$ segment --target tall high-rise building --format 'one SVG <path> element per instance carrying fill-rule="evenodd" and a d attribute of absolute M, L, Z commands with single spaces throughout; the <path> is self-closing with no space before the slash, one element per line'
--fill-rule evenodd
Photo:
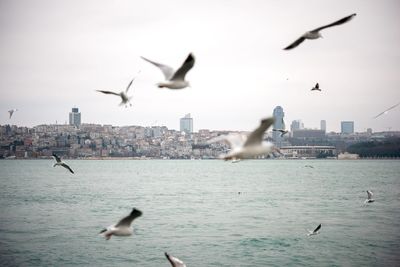
<path fill-rule="evenodd" d="M 182 131 L 188 134 L 194 133 L 193 132 L 193 117 L 192 119 L 190 114 L 191 113 L 187 114 L 182 118 L 180 120 L 180 129 L 181 133 Z"/>
<path fill-rule="evenodd" d="M 275 121 L 273 127 L 275 129 L 285 129 L 284 120 L 284 114 L 283 109 L 281 106 L 277 106 L 273 111 L 273 115 L 275 119 Z M 281 147 L 281 142 L 282 144 L 283 137 L 281 137 L 281 133 L 278 131 L 273 131 L 273 139 L 278 147 Z"/>
<path fill-rule="evenodd" d="M 321 120 L 320 123 L 320 129 L 326 132 L 326 120 Z"/>
<path fill-rule="evenodd" d="M 304 128 L 304 124 L 300 121 L 302 120 L 293 120 L 290 127 L 291 128 L 291 132 L 295 131 L 296 130 L 300 130 Z"/>
<path fill-rule="evenodd" d="M 354 121 L 342 121 L 341 124 L 341 133 L 344 134 L 350 134 L 354 133 Z"/>
<path fill-rule="evenodd" d="M 72 110 L 69 114 L 69 125 L 74 125 L 72 126 L 80 127 L 81 123 L 81 113 L 80 113 L 78 108 L 72 108 Z"/>

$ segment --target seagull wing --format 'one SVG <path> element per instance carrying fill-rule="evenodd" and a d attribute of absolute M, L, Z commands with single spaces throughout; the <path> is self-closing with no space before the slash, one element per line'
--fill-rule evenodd
<path fill-rule="evenodd" d="M 299 38 L 291 44 L 285 48 L 284 49 L 284 50 L 288 50 L 292 49 L 296 47 L 306 39 L 303 36 Z"/>
<path fill-rule="evenodd" d="M 274 118 L 272 116 L 271 118 L 263 119 L 261 122 L 260 126 L 252 132 L 251 132 L 246 141 L 244 144 L 244 146 L 259 144 L 262 142 L 263 136 L 265 132 L 274 122 Z"/>
<path fill-rule="evenodd" d="M 52 155 L 57 162 L 61 162 L 60 156 L 59 158 L 54 152 Z"/>
<path fill-rule="evenodd" d="M 141 216 L 142 214 L 142 212 L 134 208 L 133 208 L 132 212 L 127 216 L 119 221 L 115 226 L 116 227 L 123 226 L 127 226 L 129 227 L 134 219 Z"/>
<path fill-rule="evenodd" d="M 397 104 L 387 109 L 374 117 L 374 119 L 375 119 L 382 115 L 386 113 L 390 110 L 395 108 L 400 105 L 400 103 Z"/>
<path fill-rule="evenodd" d="M 162 71 L 164 75 L 166 80 L 169 80 L 172 76 L 174 73 L 174 69 L 172 67 L 155 62 L 148 59 L 144 57 L 140 57 L 144 60 L 158 67 Z"/>
<path fill-rule="evenodd" d="M 110 91 L 99 90 L 95 90 L 97 91 L 105 94 L 112 94 L 113 95 L 120 96 L 120 94 Z"/>
<path fill-rule="evenodd" d="M 313 32 L 317 32 L 326 28 L 327 28 L 340 25 L 345 23 L 349 21 L 355 17 L 356 15 L 356 13 L 352 14 L 337 21 L 327 25 L 317 28 L 311 31 Z"/>
<path fill-rule="evenodd" d="M 170 262 L 172 267 L 186 267 L 186 266 L 182 261 L 177 258 L 172 256 L 165 252 L 165 255 L 169 262 Z"/>
<path fill-rule="evenodd" d="M 194 66 L 195 60 L 195 59 L 192 53 L 190 53 L 182 65 L 174 74 L 171 78 L 170 80 L 184 80 L 185 78 L 186 73 Z"/>
<path fill-rule="evenodd" d="M 65 163 L 63 163 L 60 165 L 67 169 L 72 173 L 74 174 L 74 171 Z"/>
<path fill-rule="evenodd" d="M 133 78 L 128 85 L 125 91 L 127 93 L 134 80 L 138 77 L 137 76 Z M 140 74 L 141 71 L 139 70 L 137 75 Z"/>
<path fill-rule="evenodd" d="M 373 195 L 373 193 L 369 190 L 367 190 L 368 199 L 371 199 Z"/>
<path fill-rule="evenodd" d="M 8 111 L 9 113 L 9 118 L 11 118 L 13 114 L 14 110 L 10 110 Z"/>
<path fill-rule="evenodd" d="M 321 223 L 313 232 L 315 233 L 320 230 L 321 227 Z"/>
<path fill-rule="evenodd" d="M 319 83 L 316 83 L 315 88 L 318 89 L 319 89 Z"/>

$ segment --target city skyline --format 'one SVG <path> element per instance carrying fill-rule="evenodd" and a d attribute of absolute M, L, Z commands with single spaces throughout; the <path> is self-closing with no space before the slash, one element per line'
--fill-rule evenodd
<path fill-rule="evenodd" d="M 82 122 L 117 125 L 150 125 L 155 121 L 170 128 L 179 129 L 177 118 L 189 111 L 196 119 L 196 129 L 234 129 L 246 131 L 253 130 L 262 118 L 271 116 L 274 106 L 284 106 L 287 128 L 291 121 L 301 118 L 308 128 L 319 128 L 322 119 L 327 121 L 327 131 L 340 132 L 340 121 L 355 121 L 355 132 L 362 132 L 371 127 L 374 131 L 400 130 L 400 108 L 393 109 L 389 113 L 374 120 L 375 115 L 399 102 L 400 67 L 398 47 L 400 43 L 399 18 L 396 11 L 400 8 L 398 1 L 349 1 L 345 4 L 335 1 L 288 2 L 259 1 L 249 4 L 242 1 L 222 2 L 206 1 L 199 3 L 149 1 L 144 3 L 133 1 L 122 1 L 117 4 L 104 2 L 72 1 L 56 3 L 46 0 L 34 1 L 1 1 L 0 10 L 2 25 L 1 31 L 0 93 L 0 125 L 11 124 L 31 127 L 36 125 L 67 121 L 65 111 L 76 105 L 84 115 Z M 162 77 L 160 71 L 142 61 L 139 56 L 154 58 L 175 67 L 180 65 L 190 51 L 196 56 L 196 64 L 187 77 L 193 87 L 177 91 L 159 89 L 154 85 Z M 324 31 L 324 39 L 304 43 L 292 51 L 282 51 L 284 47 L 304 31 L 336 20 L 352 13 L 357 13 L 356 17 L 345 25 Z M 101 96 L 94 90 L 122 90 L 140 69 L 140 74 L 132 87 L 132 108 L 119 107 L 113 99 Z M 19 111 L 9 120 L 7 111 L 16 107 Z M 321 92 L 309 92 L 316 82 L 320 84 Z M 170 5 L 178 7 L 167 14 L 163 10 L 170 10 Z M 165 31 L 165 24 L 171 30 Z"/>

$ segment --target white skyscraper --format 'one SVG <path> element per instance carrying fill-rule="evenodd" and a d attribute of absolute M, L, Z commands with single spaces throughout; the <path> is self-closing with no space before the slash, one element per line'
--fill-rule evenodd
<path fill-rule="evenodd" d="M 326 132 L 326 120 L 321 120 L 320 125 L 320 129 Z"/>
<path fill-rule="evenodd" d="M 181 133 L 182 131 L 188 134 L 194 133 L 193 132 L 193 117 L 192 119 L 190 114 L 191 113 L 187 114 L 182 118 L 180 120 L 180 129 Z"/>
<path fill-rule="evenodd" d="M 80 113 L 78 108 L 72 108 L 72 110 L 69 114 L 69 125 L 73 125 L 77 127 L 79 127 L 81 124 L 81 113 Z"/>

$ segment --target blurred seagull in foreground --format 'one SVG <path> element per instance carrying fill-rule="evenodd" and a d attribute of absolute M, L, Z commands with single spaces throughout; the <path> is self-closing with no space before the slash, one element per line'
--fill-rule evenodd
<path fill-rule="evenodd" d="M 58 157 L 54 152 L 52 155 L 56 161 L 56 162 L 53 166 L 53 167 L 60 166 L 61 166 L 67 169 L 72 173 L 74 174 L 74 172 L 66 163 L 62 161 L 60 157 Z"/>
<path fill-rule="evenodd" d="M 372 199 L 373 193 L 369 190 L 365 191 L 367 192 L 367 198 L 364 202 L 364 204 L 369 203 L 371 203 L 375 201 L 376 200 Z"/>
<path fill-rule="evenodd" d="M 319 234 L 319 231 L 321 227 L 321 223 L 318 227 L 317 225 L 317 228 L 313 231 L 308 230 L 309 233 L 306 235 L 310 236 Z"/>
<path fill-rule="evenodd" d="M 9 114 L 9 118 L 10 120 L 14 112 L 18 111 L 18 109 L 12 109 L 8 111 Z"/>
<path fill-rule="evenodd" d="M 116 93 L 111 91 L 99 90 L 95 90 L 97 91 L 106 94 L 110 94 L 115 95 L 121 97 L 121 103 L 118 105 L 120 106 L 125 105 L 126 108 L 127 106 L 128 102 L 131 107 L 132 105 L 130 102 L 130 101 L 132 98 L 127 95 L 128 91 L 136 77 L 132 79 L 125 90 L 126 91 L 121 91 L 120 93 Z M 139 70 L 138 75 L 140 72 Z"/>
<path fill-rule="evenodd" d="M 102 230 L 99 234 L 101 234 L 108 240 L 113 236 L 111 235 L 120 236 L 129 236 L 133 234 L 133 229 L 130 227 L 132 222 L 135 218 L 142 216 L 142 212 L 134 208 L 133 209 L 129 215 L 122 219 L 116 224 L 108 227 Z"/>
<path fill-rule="evenodd" d="M 323 38 L 319 31 L 323 30 L 323 29 L 339 25 L 343 24 L 349 21 L 354 17 L 356 16 L 356 13 L 353 14 L 330 24 L 320 27 L 310 31 L 308 31 L 305 33 L 299 38 L 291 44 L 285 48 L 284 49 L 284 50 L 288 50 L 292 49 L 296 47 L 300 44 L 306 39 L 312 40 L 313 39 Z"/>
<path fill-rule="evenodd" d="M 389 108 L 375 116 L 374 119 L 375 119 L 383 115 L 386 115 L 390 110 L 395 108 L 400 105 L 400 103 L 397 104 Z"/>
<path fill-rule="evenodd" d="M 179 259 L 170 255 L 166 252 L 165 251 L 165 255 L 168 260 L 171 264 L 172 267 L 186 267 L 186 265 Z"/>
<path fill-rule="evenodd" d="M 277 150 L 271 142 L 267 142 L 263 141 L 263 137 L 265 132 L 274 122 L 274 118 L 272 116 L 271 118 L 263 119 L 259 127 L 249 134 L 247 138 L 242 135 L 235 134 L 219 136 L 208 141 L 207 143 L 213 143 L 221 141 L 227 141 L 232 149 L 225 155 L 222 155 L 221 158 L 225 160 L 231 160 L 235 163 L 238 159 L 253 158 L 262 155 L 270 153 Z"/>
<path fill-rule="evenodd" d="M 315 83 L 317 84 L 311 89 L 311 91 L 318 90 L 316 91 L 321 91 L 321 89 L 319 87 L 319 83 Z"/>
<path fill-rule="evenodd" d="M 156 84 L 160 88 L 166 87 L 170 89 L 182 89 L 189 86 L 190 87 L 189 81 L 185 81 L 185 76 L 190 69 L 194 66 L 195 60 L 195 59 L 192 53 L 190 53 L 180 68 L 175 71 L 172 67 L 155 62 L 148 59 L 144 57 L 140 57 L 150 63 L 158 67 L 163 73 L 165 77 L 165 81 Z"/>

